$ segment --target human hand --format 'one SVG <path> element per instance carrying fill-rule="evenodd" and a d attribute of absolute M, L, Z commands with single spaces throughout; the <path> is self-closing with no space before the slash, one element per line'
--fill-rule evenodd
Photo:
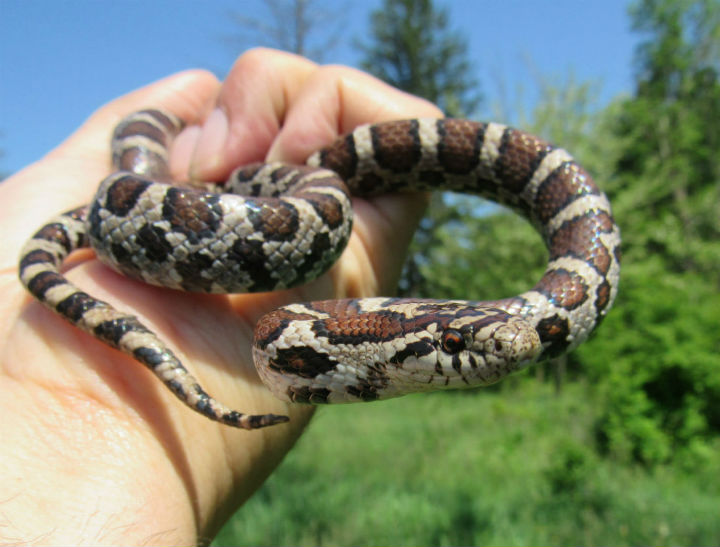
<path fill-rule="evenodd" d="M 170 110 L 190 124 L 175 141 L 170 161 L 175 177 L 221 180 L 237 165 L 265 159 L 301 163 L 313 152 L 361 123 L 411 117 L 440 116 L 434 105 L 395 90 L 360 72 L 345 67 L 321 67 L 294 55 L 258 49 L 240 57 L 223 84 L 206 72 L 193 71 L 175 75 L 123 97 L 100 109 L 73 135 L 49 155 L 0 184 L 2 286 L 0 373 L 1 436 L 5 449 L 0 465 L 4 496 L 5 536 L 12 541 L 54 543 L 140 543 L 187 544 L 211 537 L 228 517 L 266 478 L 301 434 L 313 408 L 276 401 L 259 381 L 252 364 L 250 347 L 254 324 L 262 314 L 288 302 L 392 293 L 407 245 L 422 211 L 424 196 L 387 196 L 370 200 L 354 199 L 355 225 L 346 252 L 328 274 L 304 287 L 272 294 L 224 296 L 189 294 L 149 286 L 124 278 L 97 262 L 90 251 L 76 252 L 67 263 L 67 277 L 89 293 L 139 317 L 169 345 L 213 397 L 242 412 L 288 414 L 291 423 L 248 432 L 217 424 L 187 409 L 148 371 L 129 357 L 111 349 L 31 301 L 17 279 L 17 260 L 22 243 L 41 225 L 59 212 L 89 201 L 99 181 L 111 170 L 108 145 L 111 129 L 126 114 L 148 106 Z"/>

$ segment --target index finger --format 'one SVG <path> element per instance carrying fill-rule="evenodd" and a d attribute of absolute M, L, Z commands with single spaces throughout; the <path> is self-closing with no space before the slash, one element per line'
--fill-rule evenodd
<path fill-rule="evenodd" d="M 285 112 L 285 122 L 268 155 L 267 160 L 292 161 L 303 161 L 312 153 L 335 140 L 338 136 L 351 131 L 361 124 L 409 118 L 428 117 L 443 117 L 442 111 L 430 102 L 397 89 L 368 74 L 349 67 L 331 65 L 319 67 L 308 76 L 304 85 Z"/>
<path fill-rule="evenodd" d="M 191 127 L 184 130 L 176 140 L 172 153 L 173 172 L 189 172 L 192 179 L 223 181 L 234 168 L 252 162 L 264 160 L 268 150 L 284 122 L 286 113 L 309 76 L 318 68 L 316 64 L 302 57 L 284 52 L 258 48 L 244 53 L 234 64 L 220 90 L 215 107 L 200 127 Z"/>

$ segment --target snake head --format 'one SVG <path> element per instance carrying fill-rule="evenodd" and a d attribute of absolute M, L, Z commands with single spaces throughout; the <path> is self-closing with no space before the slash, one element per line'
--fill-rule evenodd
<path fill-rule="evenodd" d="M 468 307 L 463 305 L 452 311 L 452 302 L 446 302 L 438 306 L 438 310 L 428 313 L 429 320 L 424 324 L 417 341 L 409 342 L 389 360 L 398 366 L 392 373 L 396 378 L 393 383 L 403 390 L 411 391 L 466 388 L 488 385 L 498 382 L 510 373 L 520 370 L 537 361 L 542 352 L 542 345 L 538 332 L 527 320 L 493 307 L 481 306 Z"/>
<path fill-rule="evenodd" d="M 448 387 L 455 387 L 487 385 L 497 382 L 510 373 L 522 369 L 535 362 L 542 352 L 542 345 L 536 329 L 523 318 L 511 315 L 499 309 L 488 308 L 481 319 L 464 317 L 449 322 L 442 330 L 437 338 L 436 369 L 440 377 L 449 378 Z"/>
<path fill-rule="evenodd" d="M 528 321 L 493 307 L 472 305 L 457 301 L 404 300 L 377 298 L 291 305 L 264 316 L 256 327 L 254 347 L 255 362 L 263 382 L 280 398 L 294 402 L 315 403 L 331 403 L 378 400 L 420 391 L 489 385 L 537 360 L 542 350 L 539 335 Z"/>

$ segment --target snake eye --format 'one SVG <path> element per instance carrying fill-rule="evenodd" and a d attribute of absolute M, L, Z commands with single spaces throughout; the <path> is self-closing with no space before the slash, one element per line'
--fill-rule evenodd
<path fill-rule="evenodd" d="M 457 353 L 465 349 L 465 345 L 463 337 L 457 330 L 449 329 L 444 332 L 441 339 L 442 349 L 448 353 L 453 354 Z"/>

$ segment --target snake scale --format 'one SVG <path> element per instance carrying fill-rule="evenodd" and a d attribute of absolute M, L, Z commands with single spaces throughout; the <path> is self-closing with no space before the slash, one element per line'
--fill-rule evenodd
<path fill-rule="evenodd" d="M 129 116 L 116 127 L 111 144 L 115 171 L 101 183 L 93 202 L 58 216 L 36 232 L 21 251 L 19 279 L 38 300 L 91 335 L 148 366 L 186 405 L 210 418 L 232 426 L 253 429 L 288 421 L 286 415 L 251 415 L 230 409 L 208 395 L 172 351 L 134 316 L 118 310 L 75 287 L 59 271 L 65 257 L 77 248 L 91 246 L 100 260 L 128 277 L 180 290 L 213 293 L 278 290 L 302 284 L 324 273 L 339 256 L 349 238 L 352 222 L 350 195 L 369 196 L 392 192 L 442 189 L 477 194 L 509 206 L 530 220 L 550 250 L 548 268 L 535 287 L 515 297 L 488 302 L 386 298 L 351 299 L 287 305 L 262 317 L 255 328 L 253 355 L 260 377 L 276 396 L 289 401 L 315 404 L 383 399 L 412 392 L 490 384 L 542 358 L 560 355 L 580 345 L 611 308 L 619 282 L 620 236 L 607 199 L 586 172 L 564 151 L 528 134 L 503 125 L 455 119 L 417 119 L 362 126 L 311 156 L 306 165 L 256 164 L 237 169 L 225 184 L 171 184 L 167 162 L 168 146 L 184 124 L 170 113 L 147 109 Z"/>

